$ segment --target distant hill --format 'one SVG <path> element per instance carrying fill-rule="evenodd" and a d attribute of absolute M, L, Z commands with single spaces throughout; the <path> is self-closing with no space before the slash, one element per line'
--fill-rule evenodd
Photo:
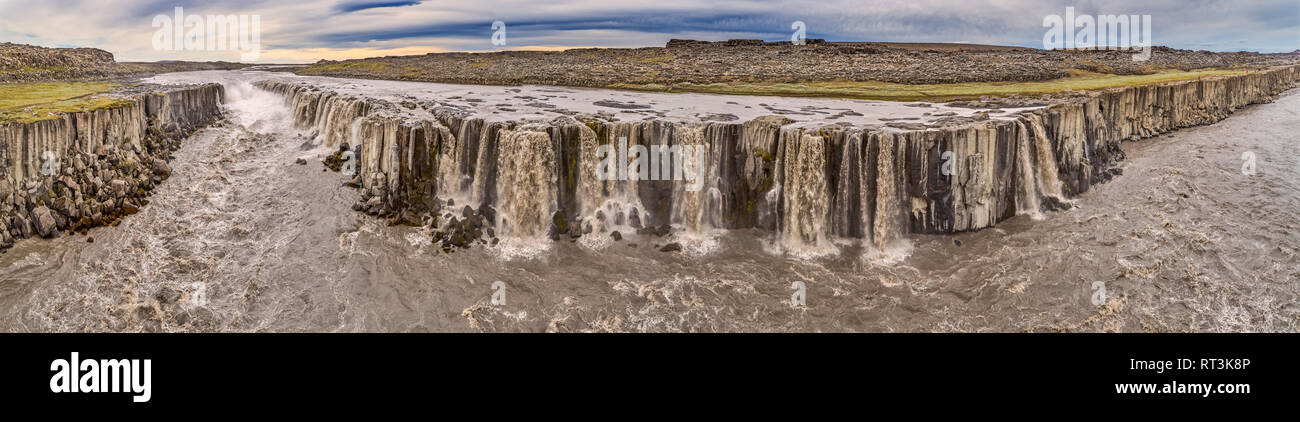
<path fill-rule="evenodd" d="M 116 79 L 147 76 L 160 73 L 201 70 L 225 70 L 245 68 L 252 65 L 226 62 L 186 62 L 176 61 L 154 62 L 117 62 L 111 52 L 93 48 L 53 48 L 11 43 L 0 43 L 0 83 L 18 83 L 52 81 L 93 80 Z"/>
<path fill-rule="evenodd" d="M 49 80 L 80 79 L 114 76 L 120 72 L 112 54 L 104 50 L 89 48 L 47 48 L 22 44 L 0 43 L 0 82 L 23 82 Z"/>
<path fill-rule="evenodd" d="M 733 92 L 733 88 L 746 93 L 787 92 L 790 84 L 892 83 L 908 85 L 1050 81 L 1088 74 L 1135 76 L 1203 70 L 1257 69 L 1300 62 L 1295 54 L 1221 53 L 1154 47 L 1148 61 L 1134 61 L 1132 51 L 1098 50 L 1046 50 L 1022 47 L 951 43 L 849 42 L 806 39 L 802 46 L 790 42 L 741 39 L 718 41 L 671 39 L 664 47 L 618 48 L 579 48 L 560 51 L 538 51 L 454 52 L 335 61 L 325 60 L 294 70 L 297 74 L 325 76 L 453 83 L 503 85 L 528 84 L 677 91 Z M 745 84 L 762 89 L 736 88 Z"/>

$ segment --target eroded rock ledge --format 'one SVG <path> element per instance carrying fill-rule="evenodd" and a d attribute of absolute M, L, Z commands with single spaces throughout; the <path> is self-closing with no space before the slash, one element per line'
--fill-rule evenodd
<path fill-rule="evenodd" d="M 26 123 L 11 123 L 0 127 L 0 248 L 9 248 L 16 239 L 34 236 L 55 237 L 65 231 L 85 231 L 91 227 L 116 224 L 121 217 L 135 212 L 149 202 L 147 196 L 157 184 L 170 175 L 169 156 L 188 135 L 220 117 L 224 91 L 218 83 L 135 95 L 120 106 L 65 114 L 56 118 Z"/>
<path fill-rule="evenodd" d="M 262 81 L 259 87 L 284 95 L 300 127 L 314 129 L 327 145 L 349 147 L 358 158 L 355 182 L 363 190 L 360 211 L 416 223 L 429 214 L 454 218 L 474 212 L 489 216 L 498 234 L 553 238 L 609 230 L 659 229 L 670 224 L 680 230 L 760 228 L 775 231 L 781 244 L 791 248 L 824 246 L 834 238 L 861 239 L 878 247 L 909 233 L 949 233 L 986 228 L 1013 216 L 1068 206 L 1064 200 L 1114 176 L 1113 165 L 1123 158 L 1120 143 L 1223 119 L 1240 107 L 1267 101 L 1297 84 L 1297 65 L 1241 75 L 1107 90 L 1020 113 L 1012 119 L 975 121 L 916 130 L 882 127 L 792 125 L 777 115 L 739 122 L 612 121 L 600 116 L 581 114 L 540 121 L 492 121 L 444 106 L 430 109 L 338 94 L 302 82 Z M 709 154 L 703 190 L 685 190 L 681 181 L 601 181 L 594 178 L 597 146 L 613 142 L 627 136 L 631 145 L 705 145 Z M 459 208 L 440 212 L 450 202 Z"/>

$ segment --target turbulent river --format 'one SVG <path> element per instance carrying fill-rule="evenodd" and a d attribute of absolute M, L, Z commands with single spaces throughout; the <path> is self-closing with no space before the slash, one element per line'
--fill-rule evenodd
<path fill-rule="evenodd" d="M 116 226 L 58 238 L 22 240 L 0 256 L 0 329 L 8 331 L 398 331 L 1152 331 L 1297 331 L 1300 321 L 1300 147 L 1293 129 L 1300 126 L 1300 96 L 1289 92 L 1273 103 L 1248 107 L 1222 122 L 1124 145 L 1123 175 L 1074 199 L 1074 209 L 1013 218 L 989 229 L 955 235 L 913 235 L 885 256 L 838 244 L 836 253 L 816 258 L 796 257 L 772 247 L 774 233 L 752 229 L 722 232 L 696 239 L 633 235 L 600 250 L 564 239 L 524 259 L 490 246 L 443 254 L 431 245 L 427 229 L 390 225 L 351 209 L 358 195 L 342 174 L 324 171 L 319 159 L 330 151 L 293 127 L 282 97 L 253 87 L 244 77 L 225 80 L 229 121 L 197 132 L 174 154 L 173 175 L 154 192 L 151 203 Z M 682 253 L 660 252 L 655 245 L 681 241 Z M 1245 154 L 1254 156 L 1254 172 L 1242 172 Z"/>

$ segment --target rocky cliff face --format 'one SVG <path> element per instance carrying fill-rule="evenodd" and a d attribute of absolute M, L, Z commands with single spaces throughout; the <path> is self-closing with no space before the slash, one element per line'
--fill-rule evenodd
<path fill-rule="evenodd" d="M 9 43 L 0 43 L 0 82 L 26 82 L 62 79 L 76 79 L 98 77 L 109 77 L 118 75 L 117 65 L 112 54 L 104 50 L 89 48 L 59 49 Z"/>
<path fill-rule="evenodd" d="M 994 120 L 919 130 L 872 127 L 798 127 L 775 115 L 744 122 L 674 122 L 658 120 L 611 122 L 588 114 L 531 122 L 490 121 L 448 108 L 412 111 L 383 101 L 348 97 L 302 84 L 267 81 L 258 86 L 284 95 L 300 127 L 313 128 L 322 142 L 351 152 L 364 200 L 354 208 L 400 221 L 416 222 L 431 211 L 440 229 L 474 220 L 505 235 L 571 237 L 603 231 L 645 230 L 661 233 L 671 224 L 678 230 L 760 228 L 774 231 L 779 244 L 788 250 L 817 252 L 836 239 L 859 239 L 878 248 L 907 233 L 950 233 L 989 227 L 1007 218 L 1070 206 L 1064 200 L 1114 176 L 1113 164 L 1123 158 L 1119 143 L 1220 120 L 1242 106 L 1265 101 L 1296 85 L 1298 68 L 1292 66 L 1238 76 L 1108 90 L 1026 112 L 1011 120 Z M 682 180 L 599 180 L 595 178 L 598 146 L 619 144 L 624 137 L 629 147 L 702 145 L 707 151 L 701 190 L 684 190 Z M 465 210 L 442 211 L 452 204 Z"/>
<path fill-rule="evenodd" d="M 119 217 L 133 213 L 147 202 L 148 191 L 170 175 L 167 158 L 186 136 L 219 117 L 224 94 L 220 85 L 213 84 L 198 87 L 175 89 L 137 96 L 123 106 L 66 114 L 54 119 L 0 126 L 0 247 L 9 247 L 15 239 L 33 236 L 54 237 L 67 230 L 80 231 L 99 225 L 115 224 Z"/>

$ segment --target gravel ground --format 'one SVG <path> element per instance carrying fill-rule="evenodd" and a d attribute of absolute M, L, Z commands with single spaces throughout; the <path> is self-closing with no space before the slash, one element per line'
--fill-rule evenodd
<path fill-rule="evenodd" d="M 1260 67 L 1300 61 L 1300 51 L 1285 54 L 1219 53 L 1154 47 L 1150 61 L 1134 62 L 1127 51 L 1048 51 L 1028 48 L 951 44 L 865 43 L 829 43 L 814 39 L 804 46 L 752 40 L 736 40 L 714 43 L 673 39 L 667 46 L 629 49 L 576 49 L 557 52 L 507 51 L 488 53 L 448 53 L 321 62 L 299 70 L 299 74 L 437 82 L 504 85 L 535 84 L 592 87 L 605 87 L 617 84 L 652 84 L 740 82 L 873 81 L 913 84 L 1047 80 L 1069 76 L 1072 69 L 1115 74 L 1146 74 L 1168 69 L 1185 70 L 1211 68 Z"/>

